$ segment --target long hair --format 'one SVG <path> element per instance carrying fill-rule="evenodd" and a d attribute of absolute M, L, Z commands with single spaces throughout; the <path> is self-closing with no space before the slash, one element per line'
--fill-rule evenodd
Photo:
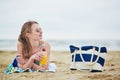
<path fill-rule="evenodd" d="M 29 58 L 30 56 L 31 50 L 32 48 L 29 40 L 27 36 L 26 38 L 26 33 L 31 33 L 32 29 L 31 28 L 33 24 L 38 24 L 38 22 L 34 21 L 27 21 L 27 22 L 23 24 L 20 35 L 19 36 L 18 41 L 22 43 L 22 52 L 23 58 Z"/>

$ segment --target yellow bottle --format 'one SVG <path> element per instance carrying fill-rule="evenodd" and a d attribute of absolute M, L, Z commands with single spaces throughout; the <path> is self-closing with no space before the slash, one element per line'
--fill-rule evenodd
<path fill-rule="evenodd" d="M 47 54 L 45 46 L 45 44 L 42 49 L 43 54 L 44 56 L 42 60 L 40 61 L 40 65 L 46 65 L 47 63 Z"/>
<path fill-rule="evenodd" d="M 47 63 L 47 56 L 45 51 L 43 59 L 40 61 L 40 65 L 46 65 Z"/>

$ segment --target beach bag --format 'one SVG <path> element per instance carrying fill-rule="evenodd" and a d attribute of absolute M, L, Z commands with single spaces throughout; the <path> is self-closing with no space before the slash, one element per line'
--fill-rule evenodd
<path fill-rule="evenodd" d="M 103 67 L 105 62 L 105 58 L 107 51 L 106 47 L 102 47 L 92 46 L 84 46 L 80 47 L 80 48 L 73 45 L 70 45 L 70 53 L 72 54 L 71 58 L 72 56 L 72 60 L 70 61 L 72 61 L 70 66 L 70 70 L 88 70 L 92 72 L 102 72 L 103 71 Z"/>

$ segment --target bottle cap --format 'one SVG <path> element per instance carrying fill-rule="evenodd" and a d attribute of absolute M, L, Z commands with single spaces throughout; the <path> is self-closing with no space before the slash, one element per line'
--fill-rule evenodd
<path fill-rule="evenodd" d="M 42 51 L 46 51 L 45 47 L 44 49 L 43 47 Z"/>

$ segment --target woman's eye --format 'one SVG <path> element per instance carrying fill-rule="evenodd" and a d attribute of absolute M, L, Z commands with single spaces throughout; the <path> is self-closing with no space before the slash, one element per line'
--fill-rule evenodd
<path fill-rule="evenodd" d="M 37 29 L 36 32 L 41 32 L 42 30 L 41 29 Z"/>
<path fill-rule="evenodd" d="M 40 32 L 38 29 L 37 32 Z"/>

